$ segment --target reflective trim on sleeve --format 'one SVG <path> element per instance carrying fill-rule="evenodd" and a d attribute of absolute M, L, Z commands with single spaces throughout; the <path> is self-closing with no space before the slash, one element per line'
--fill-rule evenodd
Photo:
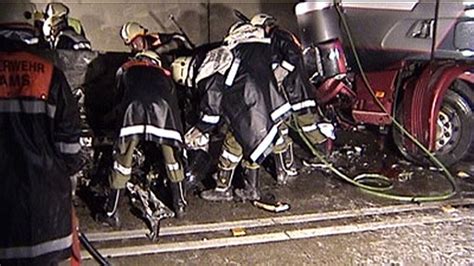
<path fill-rule="evenodd" d="M 219 122 L 220 118 L 220 116 L 211 115 L 207 115 L 205 114 L 202 118 L 201 120 L 206 123 L 213 124 L 217 124 Z"/>
<path fill-rule="evenodd" d="M 124 166 L 116 161 L 114 163 L 113 169 L 117 171 L 123 175 L 130 175 L 132 173 L 132 169 L 133 168 Z"/>
<path fill-rule="evenodd" d="M 56 106 L 47 103 L 47 102 L 40 100 L 15 100 L 0 100 L 0 113 L 14 113 L 37 114 L 45 114 L 51 118 L 54 118 L 56 110 Z"/>
<path fill-rule="evenodd" d="M 178 39 L 184 42 L 187 42 L 186 38 L 184 38 L 184 36 L 177 34 L 175 34 L 171 37 L 174 39 Z"/>
<path fill-rule="evenodd" d="M 240 59 L 237 58 L 236 57 L 232 63 L 232 64 L 228 73 L 225 81 L 225 85 L 230 86 L 232 86 L 235 78 L 237 74 L 240 64 Z"/>
<path fill-rule="evenodd" d="M 231 153 L 226 150 L 223 150 L 223 151 L 221 155 L 223 158 L 227 159 L 232 162 L 234 163 L 238 163 L 242 158 L 242 156 L 237 156 Z"/>
<path fill-rule="evenodd" d="M 290 72 L 293 72 L 295 68 L 295 66 L 288 62 L 284 60 L 283 60 L 281 64 L 282 67 Z"/>
<path fill-rule="evenodd" d="M 279 145 L 284 144 L 285 141 L 283 137 L 279 137 L 276 142 L 276 145 Z"/>
<path fill-rule="evenodd" d="M 304 108 L 315 107 L 316 107 L 316 102 L 313 100 L 306 100 L 292 105 L 292 109 L 295 111 L 298 111 Z"/>
<path fill-rule="evenodd" d="M 238 43 L 238 44 L 243 43 L 260 43 L 271 44 L 271 38 L 252 37 L 251 38 L 247 38 L 239 42 Z M 236 46 L 235 44 L 234 48 Z"/>
<path fill-rule="evenodd" d="M 318 126 L 315 124 L 311 124 L 313 125 L 303 126 L 302 128 L 303 132 L 310 132 L 318 129 Z"/>
<path fill-rule="evenodd" d="M 178 171 L 180 168 L 180 166 L 178 162 L 171 164 L 167 164 L 167 167 L 169 171 Z"/>
<path fill-rule="evenodd" d="M 271 129 L 269 133 L 265 137 L 253 152 L 251 153 L 250 158 L 252 161 L 256 162 L 257 160 L 265 151 L 272 143 L 275 137 L 278 132 L 278 126 L 276 125 L 274 125 Z"/>
<path fill-rule="evenodd" d="M 145 133 L 154 135 L 158 137 L 168 138 L 171 139 L 176 140 L 180 142 L 183 142 L 182 137 L 180 132 L 174 130 L 168 129 L 159 128 L 154 126 L 147 125 L 145 129 Z"/>
<path fill-rule="evenodd" d="M 74 44 L 73 47 L 74 50 L 89 49 L 90 51 L 91 47 L 90 44 L 85 42 L 79 42 L 81 43 Z"/>
<path fill-rule="evenodd" d="M 61 238 L 41 243 L 32 246 L 14 247 L 4 248 L 0 248 L 0 259 L 6 260 L 9 259 L 22 259 L 33 258 L 45 254 L 66 249 L 72 245 L 72 235 L 68 235 L 68 236 Z"/>
<path fill-rule="evenodd" d="M 291 110 L 292 106 L 288 103 L 286 103 L 279 107 L 271 113 L 271 117 L 273 121 L 275 121 L 286 113 Z"/>
<path fill-rule="evenodd" d="M 61 153 L 68 154 L 77 154 L 80 150 L 81 149 L 81 145 L 78 143 L 72 143 L 60 142 L 56 142 L 55 145 L 60 151 Z"/>
<path fill-rule="evenodd" d="M 140 134 L 144 133 L 145 131 L 145 126 L 143 125 L 136 125 L 138 126 L 133 126 L 125 127 L 121 128 L 120 133 L 120 137 L 123 137 L 131 135 Z"/>

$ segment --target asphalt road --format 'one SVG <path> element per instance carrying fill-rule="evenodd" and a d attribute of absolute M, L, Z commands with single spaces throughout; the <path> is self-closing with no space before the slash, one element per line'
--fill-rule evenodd
<path fill-rule="evenodd" d="M 419 222 L 391 228 L 384 226 L 364 231 L 339 233 L 260 244 L 252 244 L 233 247 L 210 248 L 188 251 L 179 251 L 153 255 L 112 258 L 111 262 L 115 265 L 154 265 L 158 264 L 215 265 L 259 265 L 350 264 L 474 264 L 474 222 L 470 217 L 474 216 L 474 209 L 464 206 L 457 208 L 440 208 L 433 210 L 396 213 L 389 215 L 371 215 L 367 217 L 325 221 L 314 223 L 301 223 L 279 227 L 272 226 L 259 229 L 241 228 L 250 236 L 304 230 L 327 228 L 338 229 L 350 225 L 395 224 L 399 221 L 417 221 L 434 215 L 442 218 L 439 222 L 427 223 Z M 254 207 L 249 203 L 232 202 L 218 203 L 207 203 L 191 192 L 188 196 L 188 214 L 183 220 L 171 219 L 165 220 L 162 224 L 163 228 L 201 224 L 325 213 L 331 212 L 356 211 L 362 209 L 397 205 L 401 202 L 379 198 L 369 195 L 323 170 L 311 170 L 302 168 L 300 177 L 294 182 L 282 187 L 276 186 L 273 178 L 267 173 L 262 174 L 262 190 L 266 193 L 272 193 L 279 200 L 289 203 L 292 207 L 289 211 L 279 214 L 270 213 Z M 394 193 L 407 194 L 434 194 L 443 192 L 449 188 L 449 182 L 436 170 L 411 164 L 402 159 L 392 147 L 386 145 L 382 138 L 366 133 L 343 134 L 332 160 L 338 167 L 351 175 L 366 171 L 384 173 L 394 184 Z M 201 241 L 205 239 L 224 238 L 234 242 L 231 229 L 216 233 L 204 233 L 191 236 L 179 236 L 164 237 L 157 244 L 171 245 L 178 242 Z M 100 232 L 113 232 L 113 229 L 104 227 L 92 221 L 90 209 L 81 202 L 77 209 L 81 222 L 82 230 L 89 234 Z M 122 230 L 145 229 L 144 223 L 130 212 L 128 203 L 121 206 L 123 222 Z M 134 246 L 146 246 L 152 244 L 147 239 L 115 241 L 95 244 L 101 249 Z M 471 177 L 455 178 L 460 189 L 455 199 L 468 199 L 473 196 L 474 186 Z M 299 157 L 307 156 L 302 150 L 298 148 L 297 153 Z M 94 265 L 94 261 L 86 260 L 85 265 Z"/>

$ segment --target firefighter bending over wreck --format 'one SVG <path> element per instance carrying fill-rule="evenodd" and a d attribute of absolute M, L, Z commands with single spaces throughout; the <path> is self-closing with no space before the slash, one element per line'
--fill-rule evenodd
<path fill-rule="evenodd" d="M 123 40 L 136 50 L 150 50 L 154 51 L 161 56 L 164 64 L 167 68 L 176 57 L 189 54 L 192 47 L 183 35 L 176 33 L 153 33 L 151 32 L 140 24 L 136 22 L 129 22 L 124 24 L 120 33 Z"/>
<path fill-rule="evenodd" d="M 303 132 L 312 145 L 327 154 L 328 152 L 328 139 L 335 139 L 334 128 L 332 124 L 322 121 L 322 119 L 315 111 L 317 105 L 311 94 L 313 89 L 306 72 L 300 43 L 295 35 L 281 28 L 276 24 L 276 20 L 273 16 L 266 14 L 255 14 L 249 22 L 253 25 L 264 29 L 266 34 L 271 40 L 273 69 L 279 86 L 279 90 L 289 101 L 296 116 L 297 121 Z M 278 167 L 281 167 L 287 171 L 291 169 L 294 161 L 292 142 L 288 135 L 288 129 L 287 124 L 292 122 L 287 120 L 281 127 L 285 142 L 289 147 L 286 153 L 277 154 L 275 161 Z M 286 183 L 286 178 L 292 176 L 288 175 L 278 175 L 277 180 L 281 183 Z M 317 162 L 317 157 L 303 161 L 310 166 Z"/>
<path fill-rule="evenodd" d="M 231 201 L 234 197 L 231 185 L 235 170 L 242 160 L 243 167 L 244 189 L 235 189 L 235 197 L 240 200 L 258 200 L 260 196 L 258 185 L 259 165 L 272 150 L 278 133 L 278 126 L 289 116 L 291 107 L 277 91 L 277 85 L 271 67 L 271 58 L 270 39 L 266 38 L 263 30 L 248 23 L 238 22 L 231 26 L 228 35 L 224 40 L 224 45 L 208 52 L 203 60 L 196 60 L 192 58 L 181 58 L 173 64 L 173 76 L 177 82 L 189 86 L 196 85 L 199 92 L 202 96 L 201 105 L 202 116 L 200 120 L 186 135 L 186 142 L 192 145 L 200 140 L 203 135 L 219 125 L 221 121 L 226 121 L 228 128 L 219 162 L 215 188 L 202 192 L 201 197 L 206 200 L 215 201 Z"/>
<path fill-rule="evenodd" d="M 72 205 L 70 176 L 76 173 L 81 166 L 79 137 L 80 133 L 80 121 L 78 107 L 64 74 L 49 61 L 41 57 L 41 51 L 34 47 L 35 40 L 32 14 L 35 10 L 32 4 L 18 3 L 12 4 L 2 4 L 0 15 L 0 173 L 0 265 L 56 265 L 61 261 L 71 257 L 71 246 L 73 241 L 71 215 Z"/>
<path fill-rule="evenodd" d="M 130 46 L 135 56 L 123 65 L 117 72 L 117 98 L 116 108 L 107 116 L 112 117 L 119 117 L 118 134 L 116 144 L 115 159 L 109 181 L 111 190 L 105 202 L 104 213 L 98 215 L 98 220 L 112 226 L 120 226 L 118 211 L 119 201 L 123 197 L 125 185 L 131 176 L 133 153 L 140 141 L 152 141 L 161 147 L 167 175 L 170 181 L 174 211 L 178 218 L 184 216 L 186 203 L 183 185 L 184 174 L 182 160 L 180 155 L 183 147 L 182 125 L 179 113 L 175 86 L 170 72 L 163 67 L 161 57 L 155 52 L 150 50 L 146 42 L 147 37 L 146 32 L 140 27 L 129 26 L 140 24 L 128 22 L 122 28 L 120 34 L 126 45 Z"/>

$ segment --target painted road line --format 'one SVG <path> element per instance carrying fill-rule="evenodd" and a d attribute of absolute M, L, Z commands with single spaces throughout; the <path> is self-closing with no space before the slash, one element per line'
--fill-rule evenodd
<path fill-rule="evenodd" d="M 457 199 L 439 202 L 424 203 L 420 205 L 416 204 L 407 204 L 378 207 L 364 208 L 353 210 L 334 211 L 319 213 L 313 213 L 300 215 L 282 216 L 270 218 L 262 218 L 243 220 L 224 222 L 199 224 L 180 226 L 162 227 L 160 230 L 160 236 L 172 236 L 188 234 L 205 233 L 220 231 L 227 231 L 233 228 L 253 228 L 314 222 L 334 220 L 339 219 L 360 217 L 374 215 L 380 215 L 416 211 L 424 211 L 438 208 L 448 205 L 457 206 L 474 204 L 474 199 Z M 92 242 L 98 242 L 118 240 L 146 238 L 146 234 L 150 231 L 146 229 L 138 229 L 136 230 L 90 233 L 86 233 L 88 238 Z"/>
<path fill-rule="evenodd" d="M 293 230 L 235 237 L 227 237 L 202 240 L 177 242 L 113 248 L 106 248 L 98 250 L 103 256 L 111 258 L 130 256 L 149 255 L 163 253 L 197 250 L 259 244 L 278 242 L 319 237 L 324 236 L 331 236 L 352 233 L 356 233 L 412 226 L 434 224 L 446 222 L 457 222 L 470 219 L 474 220 L 474 215 L 461 215 L 451 216 L 448 214 L 441 212 L 439 214 L 421 217 L 404 219 L 402 220 L 393 218 L 378 222 L 373 222 L 357 223 L 348 225 L 328 226 L 324 227 Z M 87 252 L 83 251 L 81 255 L 83 259 L 91 259 L 91 257 Z"/>

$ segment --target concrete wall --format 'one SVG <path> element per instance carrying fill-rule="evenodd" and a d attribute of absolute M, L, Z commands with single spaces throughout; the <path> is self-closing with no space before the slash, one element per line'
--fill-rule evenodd
<path fill-rule="evenodd" d="M 187 1 L 183 0 L 163 1 L 142 0 L 138 2 L 127 0 L 118 1 L 108 0 L 91 1 L 87 0 L 63 0 L 71 9 L 70 15 L 81 20 L 85 29 L 87 37 L 91 40 L 94 50 L 127 51 L 119 36 L 119 30 L 122 24 L 130 20 L 139 22 L 152 31 L 167 32 L 173 32 L 178 30 L 169 19 L 169 15 L 173 14 L 176 20 L 187 33 L 192 41 L 197 44 L 221 40 L 230 25 L 237 20 L 231 11 L 235 8 L 250 17 L 254 14 L 263 12 L 275 15 L 281 25 L 297 34 L 296 19 L 294 12 L 294 6 L 298 1 L 248 1 L 236 3 L 229 1 L 217 1 L 213 0 L 205 1 Z M 42 10 L 48 1 L 32 0 Z"/>

